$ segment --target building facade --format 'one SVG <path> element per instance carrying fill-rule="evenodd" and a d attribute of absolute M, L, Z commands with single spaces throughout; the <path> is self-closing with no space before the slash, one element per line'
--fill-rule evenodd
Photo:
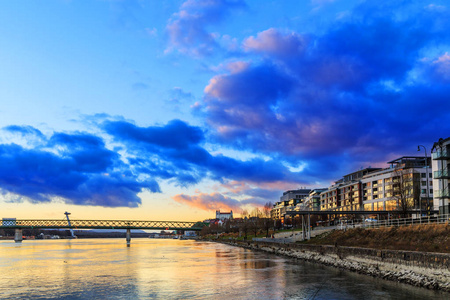
<path fill-rule="evenodd" d="M 439 210 L 439 214 L 450 214 L 450 184 L 449 180 L 450 178 L 449 174 L 450 162 L 450 137 L 445 139 L 441 139 L 433 145 L 432 150 L 432 158 L 433 180 L 435 190 L 433 196 L 433 203 L 434 209 Z"/>
<path fill-rule="evenodd" d="M 433 188 L 432 173 L 430 169 L 431 161 L 429 157 L 404 156 L 389 162 L 390 168 L 367 168 L 346 175 L 320 194 L 320 209 L 330 211 L 363 211 L 400 210 L 407 211 L 416 210 L 418 214 L 427 212 L 427 203 L 432 202 Z"/>
<path fill-rule="evenodd" d="M 271 218 L 276 219 L 283 219 L 287 211 L 302 211 L 309 210 L 336 211 L 339 217 L 339 212 L 354 211 L 396 211 L 404 215 L 410 215 L 417 217 L 437 210 L 441 213 L 450 213 L 450 178 L 449 174 L 450 162 L 450 137 L 435 144 L 433 157 L 423 156 L 404 156 L 388 162 L 389 168 L 367 168 L 345 175 L 328 188 L 311 190 L 310 189 L 292 190 L 286 191 L 275 204 L 271 212 Z M 434 175 L 432 171 L 431 166 L 433 167 Z"/>
<path fill-rule="evenodd" d="M 309 196 L 311 189 L 298 189 L 296 190 L 289 190 L 282 193 L 284 194 L 280 197 L 280 201 L 276 202 L 273 207 L 271 211 L 271 218 L 277 220 L 283 219 L 286 211 L 294 210 L 295 206 L 303 202 L 305 198 Z"/>
<path fill-rule="evenodd" d="M 361 180 L 362 186 L 364 210 L 370 210 L 374 211 L 381 210 L 414 210 L 423 214 L 427 211 L 427 204 L 432 202 L 433 188 L 432 190 L 433 183 L 431 179 L 432 175 L 430 167 L 431 159 L 427 157 L 404 156 L 389 162 L 391 167 L 366 174 Z"/>
<path fill-rule="evenodd" d="M 363 201 L 361 180 L 363 176 L 372 172 L 382 170 L 378 168 L 367 168 L 346 175 L 341 179 L 335 182 L 336 183 L 320 194 L 320 206 L 321 210 L 336 211 L 341 211 L 362 210 Z"/>
<path fill-rule="evenodd" d="M 228 212 L 220 212 L 220 210 L 216 210 L 216 219 L 219 220 L 228 220 L 233 219 L 233 213 L 232 211 Z"/>

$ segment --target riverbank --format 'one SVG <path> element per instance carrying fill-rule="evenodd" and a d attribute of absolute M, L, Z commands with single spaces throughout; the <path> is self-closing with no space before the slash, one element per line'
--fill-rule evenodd
<path fill-rule="evenodd" d="M 358 228 L 343 230 L 335 230 L 329 233 L 310 240 L 302 242 L 306 244 L 323 245 L 337 245 L 341 246 L 369 248 L 384 250 L 397 250 L 442 253 L 450 253 L 450 226 L 445 224 L 434 224 L 430 225 L 398 226 L 369 229 L 363 228 Z"/>
<path fill-rule="evenodd" d="M 387 280 L 395 281 L 429 289 L 450 292 L 450 254 L 442 253 L 435 253 L 395 250 L 383 250 L 363 248 L 320 245 L 309 245 L 293 243 L 253 242 L 227 241 L 219 241 L 229 245 L 286 256 L 293 258 L 321 264 Z"/>

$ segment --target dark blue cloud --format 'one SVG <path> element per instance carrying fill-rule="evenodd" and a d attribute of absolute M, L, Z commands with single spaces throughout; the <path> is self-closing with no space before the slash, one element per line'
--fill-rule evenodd
<path fill-rule="evenodd" d="M 3 130 L 13 133 L 19 134 L 23 136 L 34 136 L 40 138 L 44 138 L 44 136 L 41 131 L 31 126 L 25 126 L 11 125 L 3 128 Z"/>
<path fill-rule="evenodd" d="M 429 3 L 421 1 L 411 3 L 403 1 L 391 1 L 387 4 L 364 2 L 341 18 L 331 22 L 329 28 L 320 33 L 302 33 L 271 28 L 245 40 L 243 46 L 250 62 L 247 66 L 229 73 L 215 76 L 205 90 L 204 111 L 208 124 L 213 128 L 209 131 L 216 141 L 228 146 L 265 154 L 289 163 L 303 162 L 306 166 L 302 173 L 309 182 L 337 179 L 345 172 L 372 164 L 382 163 L 397 155 L 413 154 L 418 144 L 431 144 L 440 137 L 449 135 L 450 103 L 448 96 L 450 85 L 450 60 L 446 52 L 450 50 L 450 10 L 427 9 Z"/>
<path fill-rule="evenodd" d="M 103 127 L 107 133 L 114 137 L 116 141 L 124 144 L 129 154 L 134 157 L 140 157 L 130 161 L 140 172 L 166 179 L 174 179 L 180 186 L 186 186 L 200 182 L 203 178 L 209 178 L 220 181 L 227 179 L 238 180 L 245 180 L 258 183 L 285 180 L 283 181 L 297 182 L 301 181 L 299 175 L 291 172 L 282 163 L 272 160 L 253 159 L 246 161 L 239 160 L 222 155 L 211 155 L 202 145 L 205 140 L 204 132 L 198 127 L 191 126 L 179 120 L 174 120 L 163 126 L 140 127 L 124 121 L 109 121 L 104 123 Z"/>
<path fill-rule="evenodd" d="M 125 121 L 105 121 L 103 127 L 107 132 L 115 136 L 120 136 L 122 140 L 126 140 L 136 142 L 145 147 L 153 146 L 157 148 L 178 149 L 176 150 L 184 149 L 186 145 L 197 144 L 204 139 L 203 131 L 198 127 L 189 126 L 188 124 L 179 120 L 172 120 L 165 126 L 155 126 L 146 128 L 140 127 Z"/>
<path fill-rule="evenodd" d="M 86 133 L 55 133 L 48 140 L 44 139 L 40 145 L 30 149 L 14 144 L 0 144 L 0 188 L 5 192 L 26 197 L 33 202 L 48 202 L 57 198 L 69 203 L 81 205 L 92 205 L 114 207 L 121 206 L 136 207 L 141 204 L 141 200 L 137 195 L 144 190 L 159 192 L 159 186 L 155 180 L 151 179 L 143 181 L 138 179 L 138 175 L 134 175 L 130 170 L 130 166 L 125 165 L 120 159 L 119 155 L 106 148 L 101 138 Z M 39 130 L 30 127 L 22 128 L 10 126 L 5 130 L 32 133 L 42 136 Z"/>

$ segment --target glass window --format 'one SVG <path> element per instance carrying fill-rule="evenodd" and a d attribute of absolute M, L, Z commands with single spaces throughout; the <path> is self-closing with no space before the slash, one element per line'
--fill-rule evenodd
<path fill-rule="evenodd" d="M 395 210 L 397 208 L 397 204 L 396 200 L 389 200 L 391 201 L 387 201 L 385 202 L 386 206 L 386 210 Z"/>

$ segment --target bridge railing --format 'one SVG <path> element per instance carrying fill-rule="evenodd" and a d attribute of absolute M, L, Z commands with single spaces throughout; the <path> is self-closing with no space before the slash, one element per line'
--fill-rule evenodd
<path fill-rule="evenodd" d="M 180 230 L 201 230 L 205 223 L 199 222 L 169 221 L 147 221 L 125 220 L 71 220 L 71 226 L 69 226 L 67 220 L 16 220 L 11 219 L 5 220 L 0 220 L 0 228 L 62 228 L 85 229 L 142 229 L 157 229 Z"/>

